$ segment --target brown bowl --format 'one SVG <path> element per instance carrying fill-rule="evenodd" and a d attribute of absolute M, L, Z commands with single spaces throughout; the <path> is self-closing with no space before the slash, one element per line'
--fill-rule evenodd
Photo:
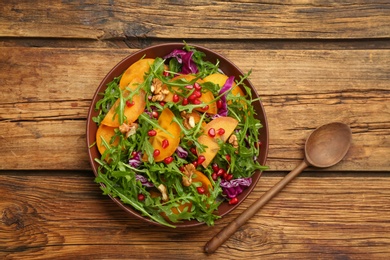
<path fill-rule="evenodd" d="M 175 49 L 183 49 L 184 43 L 169 43 L 152 46 L 135 52 L 118 63 L 104 78 L 98 87 L 92 99 L 87 118 L 87 143 L 89 158 L 95 176 L 97 176 L 98 166 L 94 159 L 100 158 L 100 154 L 95 144 L 96 138 L 97 125 L 91 119 L 99 114 L 95 110 L 95 106 L 97 102 L 101 97 L 98 93 L 104 92 L 109 82 L 123 73 L 129 66 L 143 57 L 148 58 L 163 57 Z M 190 44 L 197 49 L 206 54 L 206 60 L 215 64 L 218 59 L 220 62 L 219 67 L 226 75 L 233 76 L 237 79 L 244 74 L 241 70 L 230 61 L 219 54 L 209 49 L 199 46 Z M 254 108 L 257 113 L 257 117 L 261 122 L 263 126 L 260 130 L 260 140 L 262 144 L 258 161 L 261 165 L 265 165 L 268 152 L 268 127 L 264 108 L 260 100 L 253 103 Z M 252 177 L 252 184 L 241 193 L 238 197 L 238 203 L 234 205 L 230 205 L 226 202 L 222 203 L 218 210 L 218 215 L 222 217 L 230 212 L 240 205 L 244 200 L 252 191 L 256 185 L 261 175 L 262 171 L 256 171 Z M 143 216 L 137 211 L 130 206 L 123 203 L 119 199 L 111 197 L 112 200 L 128 213 L 138 218 L 151 224 L 162 226 L 162 225 L 148 218 Z M 195 220 L 190 221 L 185 221 L 173 224 L 177 227 L 190 227 L 204 224 Z M 250 88 L 254 99 L 259 97 L 254 87 L 248 79 L 243 82 Z"/>

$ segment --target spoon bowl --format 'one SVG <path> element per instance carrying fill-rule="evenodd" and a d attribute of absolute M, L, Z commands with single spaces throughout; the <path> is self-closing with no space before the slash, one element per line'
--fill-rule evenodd
<path fill-rule="evenodd" d="M 346 124 L 342 123 L 335 122 L 335 123 L 326 124 L 316 129 L 308 138 L 305 145 L 305 158 L 308 164 L 316 167 L 323 168 L 329 167 L 334 165 L 341 161 L 347 152 L 349 148 L 351 141 L 351 137 L 352 137 L 350 128 Z"/>
<path fill-rule="evenodd" d="M 352 135 L 350 127 L 343 123 L 335 122 L 321 126 L 311 133 L 305 143 L 305 157 L 299 165 L 268 191 L 264 194 L 240 215 L 216 235 L 206 244 L 204 249 L 206 253 L 212 253 L 221 245 L 240 227 L 255 214 L 269 201 L 278 193 L 292 180 L 306 168 L 311 165 L 312 166 L 322 168 L 333 166 L 342 160 L 348 151 L 352 140 Z"/>

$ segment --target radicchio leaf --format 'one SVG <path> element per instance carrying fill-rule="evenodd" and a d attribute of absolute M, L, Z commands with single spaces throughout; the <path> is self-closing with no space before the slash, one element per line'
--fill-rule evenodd
<path fill-rule="evenodd" d="M 241 194 L 244 189 L 250 186 L 252 182 L 252 178 L 248 177 L 250 178 L 242 178 L 234 179 L 230 181 L 222 180 L 221 181 L 220 185 L 222 189 L 224 194 L 230 199 L 236 197 L 240 194 Z"/>
<path fill-rule="evenodd" d="M 178 148 L 176 150 L 177 155 L 181 158 L 186 158 L 188 156 L 188 152 L 183 148 L 180 146 L 178 146 Z"/>
<path fill-rule="evenodd" d="M 134 154 L 130 160 L 129 158 L 129 165 L 133 167 L 134 168 L 138 168 L 141 164 L 141 152 L 136 152 L 135 155 Z"/>
<path fill-rule="evenodd" d="M 185 74 L 189 74 L 191 73 L 196 74 L 198 71 L 198 69 L 195 63 L 192 59 L 193 53 L 192 51 L 187 51 L 179 49 L 175 49 L 169 54 L 164 57 L 164 59 L 173 58 L 177 58 L 175 59 L 179 62 L 178 63 L 182 64 L 182 69 L 181 73 Z"/>
<path fill-rule="evenodd" d="M 227 116 L 228 114 L 227 102 L 226 97 L 228 91 L 232 88 L 234 81 L 234 76 L 230 76 L 226 81 L 219 93 L 219 95 L 222 95 L 220 99 L 222 101 L 222 105 L 220 109 L 218 111 L 218 115 L 221 116 Z"/>
<path fill-rule="evenodd" d="M 135 175 L 136 180 L 141 182 L 143 186 L 148 187 L 154 187 L 153 183 L 149 182 L 146 177 L 145 177 L 142 175 L 137 174 L 136 177 Z"/>

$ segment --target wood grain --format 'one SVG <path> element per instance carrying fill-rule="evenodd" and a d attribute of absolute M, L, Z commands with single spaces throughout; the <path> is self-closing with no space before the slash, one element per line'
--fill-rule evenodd
<path fill-rule="evenodd" d="M 0 6 L 0 36 L 5 37 L 71 38 L 78 39 L 103 40 L 111 39 L 140 38 L 203 39 L 201 38 L 216 39 L 331 39 L 345 38 L 349 39 L 376 38 L 388 38 L 390 34 L 389 18 L 390 14 L 389 2 L 385 0 L 349 2 L 295 1 L 215 1 L 211 2 L 205 0 L 193 2 L 189 1 L 110 1 L 99 1 L 93 4 L 87 1 L 63 1 L 55 3 L 45 0 L 33 5 L 27 0 L 11 0 Z"/>
<path fill-rule="evenodd" d="M 21 175 L 5 171 L 0 176 L 0 194 L 7 194 L 0 202 L 0 257 L 8 259 L 26 257 L 33 259 L 48 256 L 63 259 L 68 257 L 154 259 L 162 255 L 170 259 L 197 259 L 204 258 L 203 247 L 207 240 L 251 204 L 282 177 L 264 174 L 254 191 L 242 205 L 225 218 L 217 222 L 215 227 L 202 226 L 192 229 L 172 229 L 157 227 L 149 227 L 144 223 L 127 215 L 107 197 L 103 196 L 97 184 L 93 183 L 93 174 L 89 172 L 60 173 L 56 172 L 34 172 Z M 334 258 L 382 259 L 390 254 L 390 236 L 387 230 L 390 228 L 390 190 L 382 188 L 390 186 L 390 180 L 386 175 L 364 176 L 340 176 L 329 173 L 319 178 L 316 173 L 309 173 L 315 177 L 306 174 L 298 177 L 236 233 L 209 259 L 226 259 L 262 257 L 262 259 L 288 258 L 293 259 L 318 258 Z"/>
<path fill-rule="evenodd" d="M 375 171 L 390 170 L 390 160 L 386 159 L 390 153 L 390 102 L 390 50 L 256 50 L 246 51 L 221 49 L 220 52 L 235 63 L 244 71 L 253 69 L 251 80 L 261 97 L 266 110 L 270 132 L 270 148 L 268 164 L 272 171 L 287 171 L 292 169 L 303 156 L 302 151 L 304 140 L 313 129 L 322 124 L 334 121 L 341 121 L 349 124 L 353 131 L 353 144 L 345 160 L 332 170 L 356 171 L 363 168 Z M 2 47 L 0 51 L 0 60 L 4 69 L 0 70 L 0 81 L 2 92 L 0 99 L 0 138 L 2 142 L 0 169 L 90 169 L 85 142 L 85 121 L 92 96 L 101 80 L 116 63 L 134 51 L 133 49 L 88 49 L 36 48 Z M 37 152 L 43 160 L 35 160 Z"/>

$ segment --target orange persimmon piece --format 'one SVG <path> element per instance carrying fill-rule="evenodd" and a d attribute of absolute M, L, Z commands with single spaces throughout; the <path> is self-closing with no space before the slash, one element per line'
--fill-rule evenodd
<path fill-rule="evenodd" d="M 97 147 L 100 153 L 101 154 L 102 154 L 106 151 L 106 147 L 103 144 L 102 139 L 104 139 L 108 145 L 114 146 L 118 145 L 119 141 L 119 137 L 118 139 L 117 137 L 111 145 L 110 142 L 112 138 L 115 134 L 114 130 L 115 128 L 100 124 L 100 125 L 96 133 L 96 141 Z"/>
<path fill-rule="evenodd" d="M 130 66 L 123 74 L 121 78 L 120 83 L 119 85 L 122 90 L 126 88 L 135 78 L 138 78 L 142 80 L 141 82 L 143 81 L 145 73 L 146 73 L 150 70 L 150 66 L 154 63 L 154 59 L 146 58 L 137 61 Z"/>
<path fill-rule="evenodd" d="M 177 123 L 173 121 L 174 117 L 173 112 L 169 108 L 165 108 L 161 113 L 158 119 L 158 124 L 163 129 L 157 128 L 153 129 L 158 133 L 154 136 L 149 138 L 149 141 L 152 145 L 155 150 L 158 149 L 160 152 L 160 154 L 154 157 L 154 161 L 159 162 L 172 155 L 175 151 L 179 145 L 180 141 L 180 131 L 181 133 L 180 127 Z M 165 145 L 162 144 L 165 142 Z M 161 130 L 164 129 L 165 131 Z"/>
<path fill-rule="evenodd" d="M 203 79 L 206 82 L 211 82 L 215 84 L 220 86 L 222 88 L 228 78 L 228 76 L 220 73 L 216 73 L 208 76 Z M 245 96 L 245 95 L 242 89 L 238 86 L 236 86 L 236 83 L 233 83 L 231 93 L 235 96 L 237 96 L 237 94 L 241 96 Z"/>
<path fill-rule="evenodd" d="M 202 155 L 205 157 L 205 161 L 201 164 L 206 168 L 213 159 L 218 152 L 220 148 L 217 139 L 221 140 L 222 142 L 226 142 L 230 135 L 231 135 L 238 124 L 238 120 L 234 118 L 230 117 L 218 117 L 209 122 L 203 129 L 203 134 L 198 137 L 198 142 L 206 147 L 203 153 L 198 152 L 198 155 Z M 214 129 L 216 133 L 220 128 L 224 129 L 224 135 L 216 135 L 215 137 L 211 137 L 208 133 L 211 128 L 215 128 Z"/>
<path fill-rule="evenodd" d="M 145 93 L 142 89 L 138 92 L 140 93 L 133 96 L 131 102 L 129 100 L 128 104 L 124 104 L 125 123 L 130 124 L 137 120 L 140 114 L 142 114 L 144 110 L 146 105 L 145 97 Z M 106 115 L 102 122 L 102 124 L 112 127 L 118 127 L 120 126 L 118 114 L 116 112 L 117 107 L 121 104 L 119 98 L 114 104 Z M 138 84 L 141 84 L 138 79 L 134 79 L 129 85 L 129 88 L 133 89 L 137 89 Z M 125 89 L 124 96 L 126 97 L 131 93 Z"/>
<path fill-rule="evenodd" d="M 212 186 L 211 182 L 208 177 L 201 172 L 197 170 L 196 170 L 193 179 L 192 177 L 192 182 L 201 182 L 202 184 L 202 186 L 201 186 L 205 191 L 205 193 L 204 194 L 208 196 L 210 195 L 210 191 L 212 190 Z"/>

